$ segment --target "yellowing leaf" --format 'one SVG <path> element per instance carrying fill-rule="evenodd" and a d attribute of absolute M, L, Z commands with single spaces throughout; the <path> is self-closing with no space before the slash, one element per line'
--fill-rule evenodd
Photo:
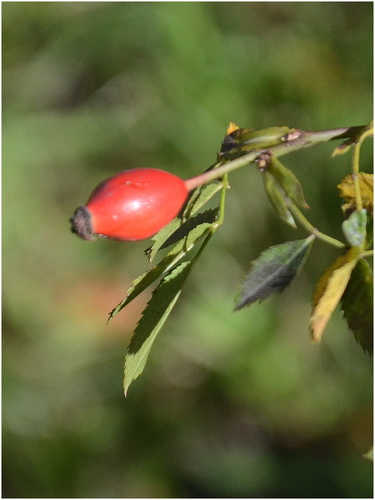
<path fill-rule="evenodd" d="M 341 144 L 335 148 L 332 154 L 332 158 L 333 157 L 347 153 L 350 149 L 353 143 L 353 141 L 354 140 L 350 139 Z"/>
<path fill-rule="evenodd" d="M 355 191 L 353 176 L 349 173 L 341 182 L 337 187 L 340 191 L 340 195 L 346 203 L 341 207 L 344 213 L 353 211 L 357 208 L 356 204 Z M 373 214 L 373 174 L 359 173 L 358 175 L 363 208 L 367 210 L 371 214 Z"/>
<path fill-rule="evenodd" d="M 314 291 L 313 302 L 313 312 L 310 321 L 310 328 L 312 340 L 316 343 L 320 341 L 325 328 L 339 302 L 345 290 L 353 270 L 358 260 L 358 253 L 354 247 L 343 255 L 338 257 L 334 263 L 328 267 L 319 280 Z"/>
<path fill-rule="evenodd" d="M 237 131 L 240 127 L 235 124 L 235 123 L 231 121 L 228 126 L 227 129 L 227 130 L 226 134 L 228 135 L 235 131 L 236 129 Z"/>

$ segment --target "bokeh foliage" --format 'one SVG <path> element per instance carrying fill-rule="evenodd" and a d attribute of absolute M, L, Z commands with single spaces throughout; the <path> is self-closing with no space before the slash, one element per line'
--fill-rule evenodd
<path fill-rule="evenodd" d="M 331 249 L 319 244 L 292 288 L 264 303 L 233 314 L 235 288 L 248 263 L 269 245 L 307 236 L 302 232 L 281 226 L 270 209 L 257 171 L 242 169 L 232 175 L 225 222 L 195 268 L 174 313 L 155 343 L 147 369 L 124 401 L 121 384 L 126 344 L 147 299 L 136 301 L 105 326 L 108 311 L 122 299 L 132 280 L 146 268 L 145 243 L 126 244 L 103 240 L 88 244 L 69 234 L 68 218 L 101 179 L 126 168 L 143 166 L 163 168 L 188 179 L 212 165 L 230 119 L 252 129 L 281 125 L 313 130 L 366 124 L 372 116 L 372 6 L 371 2 L 241 3 L 69 3 L 3 3 L 3 497 L 273 497 L 372 497 L 372 466 L 360 457 L 371 445 L 372 405 L 371 362 L 351 336 L 340 313 L 333 316 L 320 346 L 311 346 L 307 329 L 313 283 L 333 258 Z M 299 175 L 313 220 L 324 232 L 341 237 L 342 215 L 337 185 L 350 169 L 346 155 L 330 159 L 332 144 L 289 156 L 284 163 Z M 371 144 L 362 146 L 361 170 L 371 172 Z"/>

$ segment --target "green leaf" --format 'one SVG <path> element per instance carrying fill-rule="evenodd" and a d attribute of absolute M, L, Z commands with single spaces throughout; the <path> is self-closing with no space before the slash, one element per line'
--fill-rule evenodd
<path fill-rule="evenodd" d="M 331 317 L 333 312 L 339 303 L 350 278 L 352 272 L 358 260 L 358 250 L 353 247 L 348 250 L 337 258 L 324 272 L 318 281 L 314 291 L 313 300 L 313 312 L 310 321 L 310 325 L 311 337 L 314 342 L 319 342 L 326 326 Z"/>
<path fill-rule="evenodd" d="M 360 210 L 356 210 L 352 212 L 348 219 L 343 222 L 342 226 L 343 232 L 348 242 L 352 246 L 361 246 L 364 242 L 366 238 L 367 213 L 365 209 Z"/>
<path fill-rule="evenodd" d="M 262 176 L 265 190 L 268 198 L 273 208 L 275 213 L 280 217 L 288 224 L 292 227 L 296 229 L 296 225 L 293 216 L 288 207 L 286 194 L 274 177 L 266 168 L 262 173 Z"/>
<path fill-rule="evenodd" d="M 350 329 L 353 333 L 355 338 L 362 348 L 371 355 L 373 354 L 373 273 L 371 268 L 367 261 L 360 259 L 353 271 L 345 291 L 342 297 L 341 306 L 342 311 Z"/>
<path fill-rule="evenodd" d="M 276 156 L 271 155 L 270 159 L 270 163 L 267 168 L 267 169 L 275 178 L 281 187 L 284 191 L 287 197 L 291 199 L 295 204 L 303 208 L 309 208 L 304 198 L 303 190 L 301 184 L 293 173 L 280 162 Z"/>
<path fill-rule="evenodd" d="M 158 264 L 150 269 L 133 281 L 132 286 L 130 287 L 124 300 L 122 301 L 110 312 L 108 322 L 127 305 L 133 300 L 149 286 L 162 276 L 166 271 L 171 269 L 176 266 L 179 261 L 187 255 L 202 238 L 211 232 L 212 223 L 202 223 L 202 221 L 196 226 L 191 231 L 173 247 Z"/>
<path fill-rule="evenodd" d="M 128 290 L 125 299 L 118 304 L 109 314 L 108 318 L 107 323 L 118 313 L 141 293 L 159 278 L 163 274 L 167 267 L 170 262 L 165 258 L 161 263 L 154 267 L 150 269 L 133 281 L 132 285 Z"/>
<path fill-rule="evenodd" d="M 165 248 L 181 240 L 187 236 L 192 231 L 202 225 L 204 225 L 204 227 L 211 226 L 216 222 L 218 215 L 219 210 L 217 206 L 204 212 L 200 213 L 196 216 L 189 219 L 182 224 L 163 244 L 160 249 Z"/>
<path fill-rule="evenodd" d="M 146 250 L 146 254 L 150 263 L 153 261 L 158 251 L 169 246 L 183 238 L 194 228 L 200 224 L 205 223 L 214 223 L 217 218 L 218 208 L 205 212 L 192 219 L 191 217 L 193 215 L 219 191 L 223 188 L 221 183 L 211 183 L 206 186 L 196 189 L 185 207 L 183 219 L 179 217 L 172 220 L 168 225 L 163 228 L 153 237 L 154 243 L 151 247 Z M 188 219 L 183 222 L 186 217 Z"/>
<path fill-rule="evenodd" d="M 288 136 L 297 130 L 286 126 L 281 127 L 271 127 L 264 129 L 257 130 L 244 128 L 238 128 L 224 138 L 221 150 L 221 156 L 232 159 L 243 155 L 254 149 L 263 149 L 272 147 L 284 143 L 288 140 Z"/>
<path fill-rule="evenodd" d="M 263 300 L 273 293 L 282 291 L 300 271 L 309 253 L 314 237 L 310 235 L 307 239 L 287 242 L 279 245 L 273 246 L 262 252 L 260 256 L 251 263 L 249 271 L 241 283 L 239 293 L 237 297 L 235 311 L 258 300 Z"/>
<path fill-rule="evenodd" d="M 223 188 L 222 183 L 218 182 L 213 182 L 206 185 L 201 186 L 194 191 L 191 197 L 188 202 L 184 211 L 184 216 L 188 218 L 196 213 L 203 206 L 216 194 Z"/>
<path fill-rule="evenodd" d="M 181 264 L 165 276 L 153 293 L 134 332 L 128 348 L 125 361 L 124 376 L 124 391 L 126 395 L 130 385 L 142 372 L 144 368 L 151 348 L 156 337 L 172 310 L 181 293 L 181 289 L 190 271 L 193 261 L 188 261 Z"/>
<path fill-rule="evenodd" d="M 160 230 L 157 234 L 153 236 L 152 240 L 154 241 L 153 245 L 145 250 L 145 253 L 150 263 L 153 261 L 157 253 L 172 234 L 183 224 L 183 220 L 179 217 L 176 217 L 169 223 Z"/>

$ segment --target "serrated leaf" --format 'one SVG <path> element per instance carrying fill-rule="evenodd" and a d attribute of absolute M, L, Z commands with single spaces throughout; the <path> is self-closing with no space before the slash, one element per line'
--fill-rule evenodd
<path fill-rule="evenodd" d="M 292 214 L 289 209 L 287 203 L 287 199 L 284 191 L 271 173 L 266 169 L 262 172 L 262 176 L 265 190 L 268 198 L 274 210 L 274 212 L 293 228 L 297 227 Z"/>
<path fill-rule="evenodd" d="M 221 189 L 222 185 L 217 183 L 213 183 L 206 186 L 208 189 L 202 190 L 196 189 L 200 191 L 195 198 L 190 199 L 185 209 L 184 215 L 188 213 L 188 219 L 183 222 L 182 218 L 177 217 L 171 221 L 168 225 L 162 228 L 152 239 L 154 240 L 154 244 L 149 248 L 145 252 L 150 263 L 154 260 L 158 251 L 169 246 L 185 237 L 192 229 L 199 225 L 207 222 L 212 224 L 216 220 L 217 216 L 218 208 L 211 209 L 195 217 L 191 217 L 195 213 Z M 195 191 L 192 196 L 195 196 Z"/>
<path fill-rule="evenodd" d="M 118 304 L 109 314 L 108 318 L 107 323 L 127 305 L 139 295 L 162 275 L 166 269 L 169 263 L 165 258 L 161 263 L 154 267 L 150 269 L 133 281 L 132 285 L 128 290 L 125 299 Z"/>
<path fill-rule="evenodd" d="M 212 226 L 216 222 L 218 215 L 219 211 L 218 207 L 204 211 L 200 213 L 196 216 L 189 219 L 182 224 L 164 243 L 160 248 L 165 248 L 181 240 L 189 235 L 193 230 L 198 231 L 199 226 L 203 226 L 201 230 L 205 231 L 207 227 Z"/>
<path fill-rule="evenodd" d="M 194 192 L 185 209 L 184 212 L 185 217 L 189 217 L 195 214 L 203 206 L 216 194 L 222 189 L 222 184 L 219 182 L 213 182 L 196 189 Z"/>
<path fill-rule="evenodd" d="M 166 243 L 173 233 L 182 226 L 184 220 L 191 217 L 218 192 L 222 189 L 222 183 L 214 182 L 203 186 L 201 186 L 194 190 L 185 206 L 182 218 L 181 217 L 177 217 L 164 227 L 152 238 L 155 243 L 149 248 L 145 252 L 150 262 L 152 261 L 159 250 L 168 246 L 173 243 Z"/>
<path fill-rule="evenodd" d="M 314 342 L 319 342 L 326 326 L 333 313 L 340 301 L 350 278 L 350 276 L 358 260 L 358 253 L 355 248 L 351 248 L 344 254 L 338 257 L 331 266 L 328 267 L 319 280 L 315 288 L 313 298 L 313 310 L 310 322 L 310 327 L 311 337 Z"/>
<path fill-rule="evenodd" d="M 130 385 L 142 372 L 144 368 L 151 348 L 156 337 L 172 310 L 181 293 L 181 289 L 188 275 L 193 262 L 188 260 L 175 268 L 165 277 L 154 291 L 133 334 L 132 338 L 129 344 L 125 361 L 124 376 L 124 391 L 126 395 Z"/>
<path fill-rule="evenodd" d="M 343 232 L 348 242 L 352 246 L 361 246 L 364 242 L 366 238 L 367 213 L 365 209 L 360 210 L 356 210 L 352 212 L 348 219 L 343 222 L 342 226 Z"/>
<path fill-rule="evenodd" d="M 309 208 L 304 198 L 303 190 L 302 186 L 299 181 L 296 177 L 289 169 L 284 166 L 276 156 L 272 155 L 270 158 L 270 163 L 267 168 L 267 169 L 275 178 L 288 197 L 297 205 L 303 208 Z"/>
<path fill-rule="evenodd" d="M 342 297 L 341 306 L 342 311 L 350 329 L 353 333 L 355 338 L 362 348 L 371 355 L 373 354 L 373 273 L 371 268 L 367 261 L 360 259 L 352 272 L 348 284 Z"/>
<path fill-rule="evenodd" d="M 169 223 L 160 230 L 157 234 L 153 236 L 152 240 L 154 241 L 153 245 L 145 250 L 145 253 L 150 263 L 152 262 L 155 256 L 160 249 L 163 245 L 174 232 L 181 226 L 183 222 L 180 217 L 176 217 Z"/>
<path fill-rule="evenodd" d="M 306 239 L 287 242 L 279 245 L 273 246 L 262 252 L 260 256 L 251 263 L 249 271 L 242 281 L 236 303 L 235 311 L 258 300 L 264 300 L 273 293 L 282 291 L 300 271 L 307 257 L 315 236 L 310 236 Z"/>
<path fill-rule="evenodd" d="M 165 273 L 169 269 L 174 268 L 181 259 L 185 257 L 188 252 L 192 250 L 195 245 L 205 236 L 211 231 L 212 223 L 201 223 L 190 231 L 185 238 L 179 241 L 158 264 L 147 271 L 135 280 L 133 281 L 132 285 L 127 292 L 126 298 L 122 301 L 111 311 L 107 322 L 109 321 L 141 293 Z"/>

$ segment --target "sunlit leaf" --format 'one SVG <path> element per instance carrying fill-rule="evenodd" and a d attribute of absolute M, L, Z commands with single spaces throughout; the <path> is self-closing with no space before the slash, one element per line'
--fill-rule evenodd
<path fill-rule="evenodd" d="M 222 184 L 215 182 L 196 189 L 184 210 L 184 218 L 188 219 L 184 221 L 178 217 L 172 220 L 168 225 L 163 228 L 153 237 L 154 243 L 151 247 L 146 250 L 146 254 L 150 263 L 153 261 L 157 253 L 160 249 L 165 248 L 175 243 L 186 236 L 191 230 L 200 224 L 205 223 L 214 223 L 218 212 L 218 208 L 211 209 L 193 218 L 191 217 L 218 192 L 222 189 Z"/>
<path fill-rule="evenodd" d="M 158 264 L 150 269 L 133 281 L 132 285 L 128 291 L 124 300 L 122 301 L 110 312 L 108 320 L 109 321 L 126 306 L 148 287 L 164 274 L 168 270 L 174 267 L 188 252 L 192 250 L 195 245 L 205 236 L 211 232 L 212 223 L 204 223 L 202 222 L 192 229 L 190 231 L 185 238 L 179 240 L 177 244 L 170 250 Z"/>
<path fill-rule="evenodd" d="M 198 227 L 202 226 L 200 229 L 203 233 L 207 227 L 210 226 L 216 222 L 218 215 L 218 208 L 213 208 L 200 213 L 196 216 L 189 219 L 182 224 L 164 243 L 161 248 L 165 248 L 181 240 L 187 236 L 191 231 L 196 230 L 195 235 L 198 235 Z"/>
<path fill-rule="evenodd" d="M 165 260 L 158 265 L 150 269 L 133 281 L 132 285 L 127 292 L 125 299 L 122 301 L 109 313 L 108 322 L 125 307 L 141 293 L 153 283 L 162 276 L 167 267 L 167 261 Z"/>
<path fill-rule="evenodd" d="M 287 242 L 279 245 L 273 246 L 262 252 L 260 256 L 251 263 L 249 271 L 242 281 L 238 295 L 236 299 L 236 304 L 235 311 L 258 300 L 264 300 L 273 293 L 282 291 L 288 285 L 301 269 L 309 253 L 314 237 L 311 236 L 305 239 Z"/>
<path fill-rule="evenodd" d="M 325 328 L 333 313 L 341 299 L 350 278 L 350 276 L 357 262 L 358 257 L 358 253 L 355 248 L 351 248 L 344 254 L 338 257 L 332 265 L 328 267 L 319 280 L 315 288 L 313 298 L 313 310 L 310 322 L 310 328 L 312 340 L 316 342 L 320 341 Z"/>
<path fill-rule="evenodd" d="M 356 210 L 352 212 L 348 219 L 343 222 L 342 226 L 343 232 L 347 240 L 351 246 L 359 246 L 363 244 L 366 238 L 367 214 L 366 209 Z"/>
<path fill-rule="evenodd" d="M 176 217 L 168 224 L 161 229 L 157 234 L 153 236 L 152 240 L 154 241 L 153 245 L 145 250 L 145 253 L 150 263 L 153 261 L 157 253 L 164 244 L 168 239 L 183 223 L 182 219 L 180 217 Z"/>
<path fill-rule="evenodd" d="M 350 329 L 353 333 L 357 341 L 365 351 L 372 355 L 373 351 L 373 273 L 371 268 L 367 261 L 360 259 L 354 269 L 344 293 L 342 297 L 341 308 Z"/>
<path fill-rule="evenodd" d="M 340 196 L 341 196 L 346 203 L 341 206 L 344 213 L 349 213 L 352 211 L 357 209 L 355 188 L 352 174 L 348 174 L 341 182 L 338 186 Z M 362 201 L 362 208 L 366 209 L 372 216 L 373 212 L 373 174 L 359 173 L 358 176 L 358 180 L 360 188 L 360 192 Z"/>
<path fill-rule="evenodd" d="M 193 261 L 188 261 L 181 264 L 170 272 L 161 282 L 154 291 L 133 334 L 132 338 L 129 344 L 125 361 L 124 376 L 124 391 L 126 395 L 130 385 L 142 372 L 144 368 L 151 348 L 156 337 L 172 310 L 181 293 L 181 289 L 188 275 Z"/>
<path fill-rule="evenodd" d="M 202 185 L 200 189 L 196 189 L 188 203 L 185 209 L 184 214 L 185 217 L 189 217 L 197 212 L 216 194 L 222 189 L 222 184 L 219 182 L 214 182 L 203 186 Z"/>
<path fill-rule="evenodd" d="M 296 228 L 296 224 L 294 220 L 293 216 L 288 207 L 287 202 L 287 198 L 285 193 L 273 175 L 266 169 L 262 172 L 262 176 L 265 190 L 268 198 L 276 214 L 285 222 L 294 228 Z"/>

